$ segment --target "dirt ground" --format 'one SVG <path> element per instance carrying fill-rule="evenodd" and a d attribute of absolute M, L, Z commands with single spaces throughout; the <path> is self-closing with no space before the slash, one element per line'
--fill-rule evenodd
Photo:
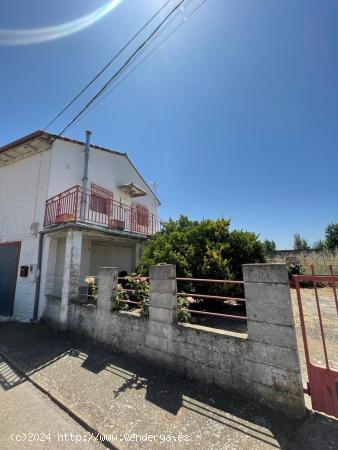
<path fill-rule="evenodd" d="M 320 312 L 322 317 L 324 338 L 326 343 L 329 364 L 330 368 L 338 369 L 338 316 L 333 291 L 330 287 L 318 288 Z M 310 288 L 305 288 L 301 290 L 301 297 L 304 316 L 308 343 L 310 358 L 313 363 L 325 366 L 325 360 L 318 312 L 314 289 Z M 306 384 L 307 376 L 304 348 L 301 329 L 299 310 L 297 299 L 296 290 L 291 288 L 292 301 L 297 333 L 297 338 L 301 363 L 304 384 Z"/>

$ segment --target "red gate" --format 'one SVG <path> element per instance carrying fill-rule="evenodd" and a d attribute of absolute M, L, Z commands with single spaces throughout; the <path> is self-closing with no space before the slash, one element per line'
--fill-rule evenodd
<path fill-rule="evenodd" d="M 308 375 L 308 389 L 304 391 L 310 394 L 313 409 L 334 416 L 338 417 L 338 305 L 336 285 L 338 278 L 333 272 L 332 266 L 329 266 L 330 275 L 315 275 L 313 266 L 311 266 L 311 275 L 293 275 L 297 296 L 301 328 L 304 346 L 306 363 Z M 324 361 L 318 361 L 318 351 L 321 346 L 321 357 Z M 301 289 L 303 283 L 311 286 L 311 289 Z M 318 324 L 317 331 L 314 327 L 314 322 Z M 321 295 L 324 289 L 325 294 Z"/>

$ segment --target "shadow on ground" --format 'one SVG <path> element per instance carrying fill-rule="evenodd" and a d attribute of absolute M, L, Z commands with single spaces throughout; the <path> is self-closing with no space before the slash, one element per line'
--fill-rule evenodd
<path fill-rule="evenodd" d="M 327 449 L 336 449 L 338 444 L 338 422 L 321 415 L 309 413 L 308 417 L 301 421 L 292 420 L 269 410 L 256 403 L 209 385 L 202 385 L 190 380 L 183 379 L 150 364 L 141 359 L 115 353 L 103 346 L 99 346 L 83 337 L 55 331 L 41 324 L 0 324 L 0 352 L 18 367 L 69 407 L 103 434 L 116 427 L 124 433 L 181 433 L 191 436 L 190 444 L 197 448 L 256 448 Z M 1 373 L 1 363 L 0 359 L 0 383 L 4 389 L 15 388 L 20 379 L 11 378 L 12 374 Z M 132 448 L 132 444 L 123 444 L 120 448 Z M 138 443 L 134 448 L 141 448 Z"/>

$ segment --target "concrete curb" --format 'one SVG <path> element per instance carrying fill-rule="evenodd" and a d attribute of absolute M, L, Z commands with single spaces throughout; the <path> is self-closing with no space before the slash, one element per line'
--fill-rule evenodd
<path fill-rule="evenodd" d="M 97 442 L 101 443 L 104 447 L 113 450 L 119 450 L 119 448 L 115 446 L 110 442 L 104 439 L 104 436 L 97 430 L 75 413 L 56 397 L 34 380 L 22 370 L 9 358 L 2 353 L 0 353 L 0 357 L 15 371 L 22 377 L 26 379 L 30 383 L 41 392 L 46 395 L 49 399 L 61 409 L 65 412 L 74 420 L 88 432 L 95 436 L 96 440 L 92 442 Z"/>

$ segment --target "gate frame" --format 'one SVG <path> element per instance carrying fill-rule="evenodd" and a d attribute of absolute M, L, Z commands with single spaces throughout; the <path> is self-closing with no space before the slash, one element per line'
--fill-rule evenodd
<path fill-rule="evenodd" d="M 329 363 L 323 323 L 317 285 L 318 282 L 326 282 L 331 284 L 338 318 L 338 304 L 336 283 L 338 283 L 338 275 L 334 275 L 332 265 L 329 266 L 330 275 L 316 275 L 312 264 L 311 266 L 311 275 L 293 275 L 297 296 L 302 335 L 308 376 L 308 388 L 303 391 L 310 395 L 313 409 L 338 417 L 338 370 L 332 369 Z M 324 355 L 325 363 L 325 367 L 311 362 L 303 310 L 300 281 L 311 281 L 313 285 L 320 329 L 321 339 Z"/>

